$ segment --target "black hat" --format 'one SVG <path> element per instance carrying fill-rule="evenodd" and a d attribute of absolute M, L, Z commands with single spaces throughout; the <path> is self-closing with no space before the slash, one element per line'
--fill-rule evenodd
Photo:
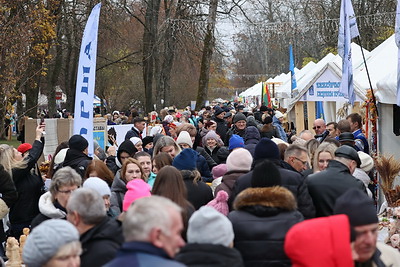
<path fill-rule="evenodd" d="M 153 142 L 153 136 L 147 136 L 143 138 L 142 141 L 142 146 L 144 149 L 146 145 Z"/>
<path fill-rule="evenodd" d="M 252 188 L 253 187 L 270 187 L 280 185 L 282 184 L 281 180 L 281 176 L 279 171 L 275 164 L 273 163 L 269 160 L 266 159 L 256 164 L 253 170 L 251 181 Z"/>
<path fill-rule="evenodd" d="M 122 163 L 121 158 L 121 156 L 120 158 L 122 152 L 126 152 L 131 157 L 133 157 L 136 152 L 138 152 L 138 151 L 134 145 L 130 140 L 126 140 L 120 144 L 118 148 L 117 154 L 117 158 L 120 163 Z"/>
<path fill-rule="evenodd" d="M 360 167 L 361 163 L 361 161 L 356 150 L 350 146 L 344 145 L 340 147 L 335 151 L 335 156 L 340 157 L 341 157 L 353 160 L 357 162 L 357 167 Z"/>
<path fill-rule="evenodd" d="M 354 141 L 354 135 L 350 132 L 344 132 L 340 134 L 339 137 L 339 142 L 343 142 L 347 141 L 349 142 Z"/>
<path fill-rule="evenodd" d="M 237 108 L 239 110 L 241 110 L 245 108 L 245 106 L 243 105 L 238 105 Z"/>
<path fill-rule="evenodd" d="M 224 112 L 224 110 L 218 106 L 215 107 L 214 115 L 217 116 L 222 113 Z"/>
<path fill-rule="evenodd" d="M 224 118 L 228 118 L 232 116 L 232 113 L 231 112 L 227 112 L 224 117 Z"/>
<path fill-rule="evenodd" d="M 378 223 L 378 218 L 376 210 L 373 201 L 366 193 L 359 189 L 352 188 L 347 191 L 341 196 L 337 199 L 333 210 L 334 214 L 344 214 L 348 216 L 351 226 L 361 226 L 371 224 Z"/>
<path fill-rule="evenodd" d="M 268 111 L 268 107 L 264 105 L 263 104 L 260 108 L 260 112 L 263 112 Z"/>
<path fill-rule="evenodd" d="M 88 141 L 82 136 L 77 134 L 75 135 L 74 135 L 69 139 L 68 144 L 70 149 L 74 149 L 79 151 L 81 152 L 85 150 L 88 146 Z"/>
<path fill-rule="evenodd" d="M 233 123 L 235 123 L 242 120 L 246 121 L 246 117 L 242 112 L 241 114 L 240 112 L 236 114 L 233 118 Z"/>
<path fill-rule="evenodd" d="M 262 159 L 266 159 L 275 160 L 280 158 L 279 148 L 278 147 L 275 142 L 274 142 L 270 139 L 266 137 L 264 137 L 259 141 L 255 147 L 254 154 L 254 160 Z"/>

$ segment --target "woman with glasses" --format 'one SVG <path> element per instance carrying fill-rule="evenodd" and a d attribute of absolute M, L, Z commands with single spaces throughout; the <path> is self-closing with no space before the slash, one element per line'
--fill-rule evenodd
<path fill-rule="evenodd" d="M 34 168 L 43 151 L 44 145 L 44 139 L 42 140 L 42 134 L 44 130 L 44 125 L 39 125 L 36 129 L 36 137 L 31 149 L 26 153 L 25 157 L 16 149 L 6 144 L 0 144 L 0 163 L 11 176 L 18 194 L 17 200 L 11 207 L 9 215 L 10 223 L 11 223 L 10 232 L 11 236 L 18 238 L 22 235 L 23 228 L 29 227 L 33 219 L 39 214 L 38 203 L 39 199 L 42 194 L 42 190 L 44 183 L 40 173 Z"/>
<path fill-rule="evenodd" d="M 81 186 L 82 181 L 81 177 L 75 170 L 70 167 L 63 167 L 57 171 L 54 175 L 48 192 L 42 195 L 39 200 L 39 207 L 40 213 L 32 222 L 32 228 L 49 219 L 66 219 L 66 206 L 69 198 L 72 192 Z"/>

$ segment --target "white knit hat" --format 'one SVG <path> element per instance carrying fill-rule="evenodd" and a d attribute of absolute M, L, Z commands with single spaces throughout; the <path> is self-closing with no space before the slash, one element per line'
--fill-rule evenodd
<path fill-rule="evenodd" d="M 140 142 L 143 142 L 141 141 L 143 140 L 138 137 L 131 137 L 130 140 L 135 146 Z"/>
<path fill-rule="evenodd" d="M 186 131 L 181 131 L 179 134 L 178 138 L 177 138 L 176 142 L 178 145 L 181 144 L 186 144 L 190 146 L 191 148 L 193 145 L 193 143 L 191 139 L 190 134 Z"/>
<path fill-rule="evenodd" d="M 83 188 L 89 188 L 94 190 L 99 193 L 102 197 L 106 195 L 111 196 L 111 191 L 108 185 L 105 181 L 100 178 L 96 177 L 89 177 L 83 184 Z"/>
<path fill-rule="evenodd" d="M 374 166 L 374 162 L 371 156 L 366 153 L 362 151 L 359 151 L 357 152 L 361 161 L 361 163 L 360 168 L 366 172 L 367 174 Z"/>
<path fill-rule="evenodd" d="M 276 110 L 274 115 L 276 115 L 274 116 L 278 119 L 284 116 L 280 111 Z"/>

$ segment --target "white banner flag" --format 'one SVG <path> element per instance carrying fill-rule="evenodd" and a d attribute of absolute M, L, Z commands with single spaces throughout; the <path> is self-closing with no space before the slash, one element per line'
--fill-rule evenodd
<path fill-rule="evenodd" d="M 353 84 L 353 78 L 351 46 L 351 39 L 358 36 L 359 34 L 355 16 L 351 1 L 352 0 L 342 0 L 341 4 L 340 15 L 340 19 L 338 41 L 338 52 L 342 59 L 342 79 L 339 91 L 345 95 L 349 100 L 352 105 L 354 104 L 355 96 Z"/>
<path fill-rule="evenodd" d="M 400 106 L 400 0 L 398 0 L 397 3 L 396 13 L 395 30 L 395 41 L 398 48 L 398 61 L 397 80 L 397 105 Z"/>
<path fill-rule="evenodd" d="M 98 28 L 101 4 L 100 2 L 93 8 L 86 24 L 82 40 L 79 60 L 77 77 L 74 116 L 74 127 L 73 134 L 79 134 L 86 138 L 89 144 L 88 151 L 89 149 L 89 156 L 93 156 L 93 105 L 95 82 L 96 62 L 97 52 Z"/>

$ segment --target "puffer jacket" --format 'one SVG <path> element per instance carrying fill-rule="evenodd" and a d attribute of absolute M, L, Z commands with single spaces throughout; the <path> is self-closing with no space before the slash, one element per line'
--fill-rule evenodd
<path fill-rule="evenodd" d="M 62 207 L 57 201 L 53 202 L 51 192 L 47 192 L 41 196 L 39 200 L 39 205 L 40 214 L 39 214 L 32 220 L 32 224 L 31 225 L 32 229 L 44 221 L 50 219 L 66 219 L 66 215 L 67 213 L 65 207 Z"/>
<path fill-rule="evenodd" d="M 228 193 L 229 198 L 232 194 L 233 188 L 236 181 L 239 177 L 248 172 L 249 171 L 237 171 L 233 170 L 228 172 L 224 174 L 220 184 L 216 187 L 214 194 L 216 196 L 219 191 L 222 190 L 223 190 Z"/>
<path fill-rule="evenodd" d="M 284 252 L 284 242 L 286 234 L 291 227 L 297 223 L 303 220 L 303 216 L 297 210 L 296 200 L 291 192 L 287 189 L 280 186 L 275 187 L 261 188 L 249 188 L 239 194 L 234 203 L 235 211 L 230 212 L 228 217 L 232 223 L 235 235 L 234 244 L 235 248 L 241 252 L 245 266 L 291 266 L 291 262 Z"/>

